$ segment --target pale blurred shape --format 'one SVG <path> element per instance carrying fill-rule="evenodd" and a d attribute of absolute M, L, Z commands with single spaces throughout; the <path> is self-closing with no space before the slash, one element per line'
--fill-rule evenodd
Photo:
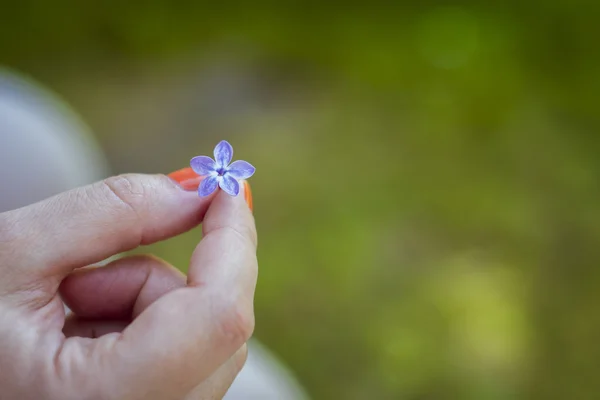
<path fill-rule="evenodd" d="M 24 206 L 78 186 L 84 185 L 106 176 L 108 172 L 107 164 L 100 150 L 85 126 L 60 100 L 21 78 L 0 68 L 0 212 Z"/>
<path fill-rule="evenodd" d="M 240 373 L 223 400 L 308 400 L 307 396 L 301 389 L 289 371 L 271 354 L 261 345 L 255 341 L 251 341 L 248 345 L 249 350 L 246 365 Z"/>

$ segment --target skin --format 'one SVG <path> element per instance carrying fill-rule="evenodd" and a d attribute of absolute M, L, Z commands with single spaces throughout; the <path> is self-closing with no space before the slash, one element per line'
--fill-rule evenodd
<path fill-rule="evenodd" d="M 58 195 L 45 201 L 0 215 L 0 372 L 0 399 L 221 399 L 246 360 L 246 343 L 254 328 L 253 299 L 257 275 L 256 245 L 257 239 L 254 221 L 249 205 L 249 186 L 244 183 L 241 195 L 232 197 L 221 191 L 205 198 L 199 198 L 192 185 L 183 185 L 177 176 L 123 175 Z M 187 277 L 163 261 L 149 256 L 121 257 L 104 267 L 87 267 L 118 253 L 175 236 L 202 223 L 203 237 L 192 254 Z M 74 313 L 66 317 L 61 297 Z"/>

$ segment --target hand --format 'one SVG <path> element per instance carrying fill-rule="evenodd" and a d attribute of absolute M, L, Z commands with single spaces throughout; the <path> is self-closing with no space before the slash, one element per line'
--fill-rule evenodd
<path fill-rule="evenodd" d="M 210 399 L 221 398 L 245 362 L 247 341 L 254 329 L 253 298 L 257 275 L 255 222 L 242 194 L 234 198 L 220 191 L 208 198 L 199 198 L 195 191 L 186 191 L 166 176 L 124 175 L 68 192 L 25 208 L 0 214 L 0 399 L 95 399 Z M 192 228 L 203 221 L 203 238 L 192 254 L 187 278 L 177 270 L 160 260 L 146 256 L 124 257 L 102 267 L 80 268 L 101 261 L 118 253 L 175 236 Z M 61 297 L 74 313 L 66 317 Z"/>

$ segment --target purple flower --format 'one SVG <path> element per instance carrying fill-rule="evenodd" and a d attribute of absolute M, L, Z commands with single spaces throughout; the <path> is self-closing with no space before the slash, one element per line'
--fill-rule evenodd
<path fill-rule="evenodd" d="M 207 196 L 214 192 L 218 186 L 230 195 L 236 197 L 239 193 L 239 180 L 250 178 L 254 174 L 255 169 L 250 163 L 240 160 L 234 162 L 230 164 L 233 154 L 233 148 L 227 141 L 223 140 L 215 146 L 214 153 L 215 160 L 207 156 L 198 156 L 193 158 L 190 163 L 191 168 L 199 175 L 205 177 L 201 182 L 198 189 L 199 196 Z"/>

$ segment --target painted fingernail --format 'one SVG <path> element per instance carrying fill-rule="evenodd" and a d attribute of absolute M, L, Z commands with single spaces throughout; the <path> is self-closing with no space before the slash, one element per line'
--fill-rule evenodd
<path fill-rule="evenodd" d="M 199 185 L 203 178 L 194 172 L 191 167 L 187 167 L 182 169 L 175 171 L 167 175 L 167 176 L 175 181 L 185 190 L 189 191 L 193 191 L 198 190 Z"/>
<path fill-rule="evenodd" d="M 252 212 L 253 210 L 253 199 L 251 190 L 250 185 L 247 181 L 244 181 L 244 196 L 245 200 L 249 207 Z"/>

